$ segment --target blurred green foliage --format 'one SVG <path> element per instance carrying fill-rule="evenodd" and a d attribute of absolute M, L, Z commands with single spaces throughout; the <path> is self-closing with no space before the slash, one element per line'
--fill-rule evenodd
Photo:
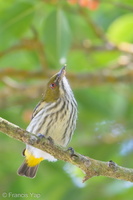
<path fill-rule="evenodd" d="M 114 70 L 114 74 L 120 74 L 124 73 L 133 67 L 132 58 L 132 52 L 125 52 L 120 49 L 108 49 L 108 42 L 118 45 L 127 42 L 132 46 L 133 38 L 133 15 L 131 9 L 133 10 L 133 4 L 132 0 L 115 1 L 101 1 L 98 10 L 92 11 L 86 8 L 82 8 L 78 5 L 71 5 L 66 1 L 50 0 L 52 1 L 32 0 L 14 0 L 6 1 L 0 0 L 0 70 L 9 69 L 24 70 L 32 72 L 42 71 L 42 73 L 52 70 L 58 71 L 63 64 L 67 63 L 67 72 L 80 74 L 83 73 L 99 73 L 99 80 L 100 76 L 99 70 L 106 71 L 108 68 Z M 122 166 L 132 168 L 133 146 L 132 131 L 133 125 L 132 121 L 133 117 L 133 85 L 124 82 L 120 84 L 111 84 L 105 82 L 101 85 L 87 86 L 81 89 L 79 80 L 78 86 L 73 90 L 78 103 L 79 114 L 78 115 L 77 128 L 70 145 L 78 152 L 96 159 L 107 161 L 112 160 Z M 89 180 L 83 184 L 82 181 L 84 175 L 80 170 L 66 163 L 60 161 L 53 163 L 45 161 L 41 163 L 36 178 L 30 179 L 18 176 L 16 172 L 23 159 L 21 153 L 25 145 L 17 141 L 12 139 L 1 133 L 0 152 L 0 199 L 25 199 L 32 200 L 36 199 L 51 200 L 55 199 L 62 200 L 86 200 L 90 199 L 97 200 L 132 200 L 133 196 L 133 184 L 123 181 L 115 180 L 103 177 L 96 177 Z M 18 125 L 23 128 L 26 128 L 29 122 L 26 116 L 35 106 L 41 97 L 41 95 L 30 96 L 22 94 L 16 89 L 8 90 L 9 84 L 6 85 L 5 78 L 2 76 L 0 84 L 0 116 Z M 26 86 L 39 84 L 42 81 L 36 78 L 31 79 L 26 77 L 20 78 L 14 75 L 13 82 Z M 34 45 L 35 40 L 39 40 L 42 45 L 41 53 Z M 42 52 L 44 55 L 45 65 L 42 67 Z M 124 63 L 120 60 L 125 58 L 128 64 L 122 64 Z M 23 44 L 23 41 L 27 41 L 25 46 L 18 44 Z M 16 194 L 21 197 L 12 197 Z M 31 42 L 28 47 L 28 40 Z M 98 31 L 102 29 L 102 34 Z"/>

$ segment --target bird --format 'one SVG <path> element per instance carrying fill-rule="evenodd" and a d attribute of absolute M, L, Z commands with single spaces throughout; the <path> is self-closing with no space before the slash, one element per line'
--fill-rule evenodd
<path fill-rule="evenodd" d="M 37 135 L 35 136 L 41 135 L 45 137 L 49 137 L 53 140 L 55 144 L 65 147 L 69 144 L 76 127 L 77 115 L 77 103 L 74 96 L 73 92 L 70 86 L 66 77 L 66 65 L 61 68 L 61 70 L 51 77 L 46 85 L 43 97 L 42 98 L 33 111 L 32 115 L 31 120 L 26 130 L 31 133 Z M 32 146 L 26 143 L 26 147 L 23 152 L 25 159 L 23 163 L 18 170 L 18 175 L 25 176 L 33 179 L 36 175 L 38 167 L 41 161 L 46 160 L 55 162 L 57 159 L 48 153 Z"/>

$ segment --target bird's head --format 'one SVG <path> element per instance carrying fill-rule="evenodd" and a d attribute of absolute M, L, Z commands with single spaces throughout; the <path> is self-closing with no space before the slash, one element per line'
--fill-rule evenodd
<path fill-rule="evenodd" d="M 68 83 L 65 77 L 66 71 L 66 66 L 64 66 L 58 73 L 52 76 L 47 84 L 45 93 L 44 97 L 44 101 L 49 102 L 53 102 L 57 100 L 62 96 L 60 95 L 64 95 L 65 91 L 66 93 L 65 87 L 68 87 Z"/>

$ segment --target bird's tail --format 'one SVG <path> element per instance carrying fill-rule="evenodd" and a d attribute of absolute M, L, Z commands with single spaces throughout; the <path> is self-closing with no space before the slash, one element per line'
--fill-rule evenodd
<path fill-rule="evenodd" d="M 38 158 L 34 157 L 31 153 L 29 153 L 27 149 L 25 151 L 24 149 L 23 155 L 26 157 L 24 162 L 20 167 L 18 170 L 18 175 L 23 176 L 29 177 L 31 178 L 35 177 L 39 164 L 43 159 L 42 157 Z"/>
<path fill-rule="evenodd" d="M 35 176 L 39 165 L 36 165 L 32 167 L 28 166 L 28 165 L 24 160 L 24 162 L 20 167 L 18 170 L 18 174 L 21 176 L 26 176 L 27 177 L 34 178 Z"/>

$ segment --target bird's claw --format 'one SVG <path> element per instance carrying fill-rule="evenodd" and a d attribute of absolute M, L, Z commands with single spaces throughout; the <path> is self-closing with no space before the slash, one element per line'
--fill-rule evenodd
<path fill-rule="evenodd" d="M 66 150 L 70 152 L 70 156 L 75 159 L 75 157 L 78 157 L 75 153 L 74 149 L 71 147 L 70 147 Z"/>
<path fill-rule="evenodd" d="M 40 133 L 37 134 L 37 135 L 39 139 L 40 140 L 44 138 L 48 139 L 49 144 L 54 144 L 54 141 L 50 136 L 46 138 L 45 135 L 44 135 Z"/>
<path fill-rule="evenodd" d="M 46 138 L 43 134 L 39 133 L 36 135 L 38 136 L 37 143 L 39 142 L 44 138 Z"/>
<path fill-rule="evenodd" d="M 42 134 L 40 133 L 39 133 L 36 135 L 41 139 L 46 137 Z"/>
<path fill-rule="evenodd" d="M 49 144 L 54 144 L 54 141 L 50 136 L 46 138 L 45 135 L 44 135 L 40 133 L 37 134 L 38 138 L 38 142 L 39 141 L 44 138 L 48 139 Z"/>
<path fill-rule="evenodd" d="M 46 139 L 48 139 L 49 143 L 53 145 L 54 143 L 54 141 L 50 136 Z"/>

